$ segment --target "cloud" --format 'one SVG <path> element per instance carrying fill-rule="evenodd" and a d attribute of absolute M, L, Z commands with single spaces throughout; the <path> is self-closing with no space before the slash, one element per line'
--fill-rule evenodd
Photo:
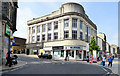
<path fill-rule="evenodd" d="M 18 7 L 17 14 L 17 25 L 16 26 L 17 30 L 14 34 L 13 36 L 21 37 L 22 38 L 27 38 L 27 21 L 37 16 L 32 12 L 33 11 L 29 8 L 21 8 L 23 9 L 19 8 Z"/>

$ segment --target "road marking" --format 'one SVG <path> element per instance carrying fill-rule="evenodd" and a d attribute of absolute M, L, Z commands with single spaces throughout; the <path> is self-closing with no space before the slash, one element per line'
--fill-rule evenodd
<path fill-rule="evenodd" d="M 107 72 L 107 71 L 104 67 L 103 70 Z"/>

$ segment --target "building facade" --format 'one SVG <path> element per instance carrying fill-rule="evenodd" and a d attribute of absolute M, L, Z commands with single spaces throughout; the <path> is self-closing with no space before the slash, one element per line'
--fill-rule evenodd
<path fill-rule="evenodd" d="M 36 18 L 32 18 L 34 19 L 30 20 L 27 22 L 28 26 L 27 43 L 26 48 L 27 46 L 27 51 L 31 52 L 32 53 L 38 51 L 36 52 L 45 53 L 51 54 L 55 59 L 65 59 L 68 55 L 70 60 L 82 60 L 86 59 L 87 54 L 89 51 L 89 43 L 92 36 L 96 36 L 95 37 L 96 40 L 97 32 L 97 27 L 88 17 L 85 13 L 84 9 L 80 4 L 76 3 L 64 3 L 57 11 L 51 12 L 53 13 L 42 17 Z"/>
<path fill-rule="evenodd" d="M 98 41 L 97 42 L 101 49 L 101 51 L 106 52 L 106 35 L 103 33 L 97 33 L 97 39 Z"/>
<path fill-rule="evenodd" d="M 115 56 L 116 58 L 119 53 L 119 47 L 117 45 L 113 44 L 111 46 L 111 54 Z"/>
<path fill-rule="evenodd" d="M 106 43 L 106 53 L 111 53 L 111 47 L 109 43 L 107 41 Z"/>
<path fill-rule="evenodd" d="M 12 48 L 12 44 L 11 39 L 13 35 L 14 32 L 17 31 L 16 28 L 16 21 L 17 11 L 18 5 L 17 4 L 17 0 L 13 0 L 15 1 L 11 0 L 7 2 L 0 2 L 1 3 L 1 7 L 0 7 L 2 10 L 1 15 L 0 13 L 1 18 L 0 16 L 2 23 L 1 21 L 0 30 L 1 28 L 0 32 L 0 36 L 1 34 L 0 39 L 0 51 L 2 55 L 1 59 L 2 58 L 3 65 L 5 61 L 6 63 L 5 58 L 6 60 L 6 54 L 9 50 L 10 52 Z"/>
<path fill-rule="evenodd" d="M 25 38 L 15 37 L 14 36 L 12 47 L 12 53 L 16 54 L 20 54 L 24 53 L 25 55 L 26 43 L 26 39 Z"/>

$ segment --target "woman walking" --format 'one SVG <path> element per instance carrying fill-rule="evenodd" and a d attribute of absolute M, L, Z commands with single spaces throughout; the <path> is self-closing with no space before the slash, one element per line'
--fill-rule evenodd
<path fill-rule="evenodd" d="M 108 60 L 109 64 L 108 63 L 108 68 L 110 64 L 112 68 L 112 64 L 113 58 L 110 56 Z"/>

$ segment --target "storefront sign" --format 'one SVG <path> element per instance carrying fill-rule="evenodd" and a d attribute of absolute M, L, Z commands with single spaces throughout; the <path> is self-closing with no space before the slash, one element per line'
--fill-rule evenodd
<path fill-rule="evenodd" d="M 55 46 L 51 48 L 53 48 L 53 50 L 59 49 L 63 49 L 63 46 Z"/>
<path fill-rule="evenodd" d="M 81 46 L 64 46 L 64 49 L 83 49 L 83 47 Z"/>
<path fill-rule="evenodd" d="M 51 48 L 53 47 L 44 47 L 43 49 L 48 51 L 53 49 Z"/>
<path fill-rule="evenodd" d="M 5 34 L 9 36 L 11 35 L 11 30 L 9 26 L 8 25 L 7 23 L 5 26 Z"/>

